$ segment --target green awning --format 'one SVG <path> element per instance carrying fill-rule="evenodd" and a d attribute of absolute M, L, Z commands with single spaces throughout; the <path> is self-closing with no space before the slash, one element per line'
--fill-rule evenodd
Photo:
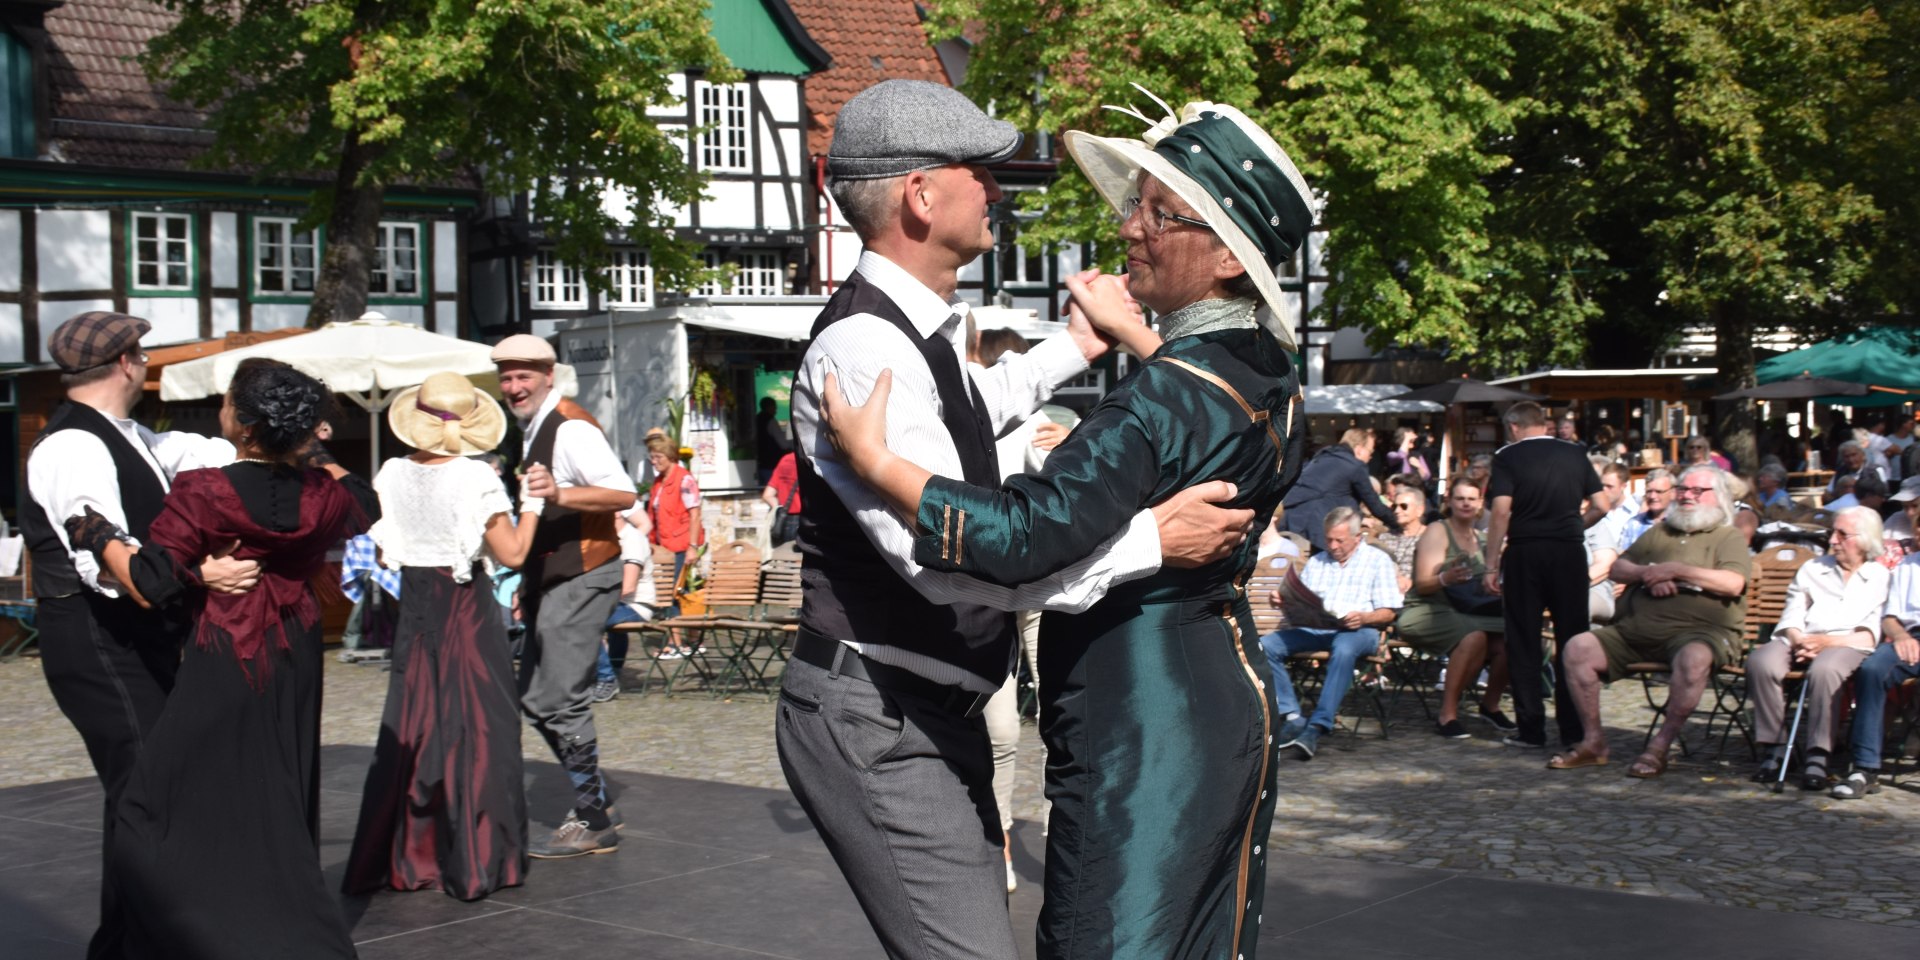
<path fill-rule="evenodd" d="M 1908 327 L 1874 327 L 1854 332 L 1765 360 L 1756 366 L 1756 383 L 1765 384 L 1795 377 L 1803 373 L 1862 384 L 1920 391 L 1920 329 Z M 1919 398 L 1892 393 L 1865 397 L 1837 398 L 1832 402 L 1856 406 L 1892 405 Z"/>
<path fill-rule="evenodd" d="M 709 11 L 714 39 L 732 65 L 745 72 L 803 76 L 824 70 L 832 59 L 809 35 L 784 0 L 711 0 Z"/>

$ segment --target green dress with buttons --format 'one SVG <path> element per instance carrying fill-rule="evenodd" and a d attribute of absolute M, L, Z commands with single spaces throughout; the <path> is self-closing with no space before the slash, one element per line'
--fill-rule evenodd
<path fill-rule="evenodd" d="M 1228 558 L 1196 569 L 1169 568 L 1118 586 L 1083 614 L 1046 613 L 1040 634 L 1041 731 L 1047 747 L 1046 791 L 1052 806 L 1038 944 L 1040 958 L 1252 958 L 1261 917 L 1267 841 L 1276 795 L 1270 681 L 1243 586 L 1254 566 L 1258 543 L 1251 537 Z M 1016 476 L 996 491 L 935 477 L 921 496 L 916 561 L 1011 585 L 1046 576 L 1088 555 L 1142 509 L 1201 482 L 1224 478 L 1239 486 L 1233 505 L 1269 515 L 1298 471 L 1305 418 L 1291 356 L 1252 325 L 1250 301 L 1202 301 L 1162 318 L 1165 346 L 1104 398 L 1049 457 L 1043 474 Z"/>

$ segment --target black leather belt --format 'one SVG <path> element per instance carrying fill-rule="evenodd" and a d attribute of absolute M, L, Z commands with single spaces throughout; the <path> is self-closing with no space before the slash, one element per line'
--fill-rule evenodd
<path fill-rule="evenodd" d="M 804 628 L 798 629 L 791 657 L 838 675 L 860 680 L 894 691 L 909 694 L 930 702 L 943 710 L 970 718 L 981 715 L 992 694 L 979 693 L 957 686 L 937 682 L 905 669 L 882 663 L 863 656 L 845 644 Z"/>

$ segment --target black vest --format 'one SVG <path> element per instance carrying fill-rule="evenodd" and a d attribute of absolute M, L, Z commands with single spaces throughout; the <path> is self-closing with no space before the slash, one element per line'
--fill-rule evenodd
<path fill-rule="evenodd" d="M 105 415 L 82 403 L 62 402 L 49 419 L 40 440 L 62 430 L 75 429 L 92 433 L 102 441 L 114 462 L 127 532 L 144 543 L 151 524 L 160 512 L 167 490 L 150 464 Z M 32 586 L 36 598 L 64 597 L 81 593 L 86 589 L 67 550 L 54 530 L 67 518 L 49 518 L 41 505 L 28 496 L 19 514 L 24 544 L 32 559 Z"/>
<path fill-rule="evenodd" d="M 549 500 L 544 507 L 522 571 L 526 581 L 543 589 L 597 568 L 620 557 L 613 512 L 577 512 Z M 528 447 L 523 463 L 551 466 L 558 428 L 570 419 L 584 419 L 599 427 L 581 408 L 563 399 L 545 418 Z"/>
<path fill-rule="evenodd" d="M 894 647 L 948 663 L 995 683 L 1007 674 L 1015 633 L 1012 614 L 973 604 L 934 604 L 903 582 L 882 557 L 832 490 L 811 468 L 806 456 L 796 460 L 804 512 L 800 516 L 798 548 L 803 557 L 801 625 L 830 638 Z M 967 484 L 998 487 L 998 464 L 982 397 L 961 370 L 949 341 L 921 337 L 896 303 L 856 272 L 840 287 L 822 311 L 810 333 L 817 338 L 829 325 L 851 315 L 872 314 L 894 325 L 918 348 L 934 379 L 941 403 L 943 422 L 956 447 Z"/>

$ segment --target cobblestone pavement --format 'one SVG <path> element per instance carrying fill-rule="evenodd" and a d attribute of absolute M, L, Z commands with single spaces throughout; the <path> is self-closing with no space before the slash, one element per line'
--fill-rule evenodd
<path fill-rule="evenodd" d="M 1614 761 L 1601 769 L 1548 771 L 1543 753 L 1503 748 L 1489 726 L 1477 725 L 1472 741 L 1440 740 L 1409 698 L 1399 706 L 1391 739 L 1338 733 L 1309 764 L 1283 758 L 1278 772 L 1283 798 L 1271 845 L 1306 855 L 1460 870 L 1514 878 L 1920 928 L 1920 774 L 1865 801 L 1843 802 L 1793 788 L 1776 797 L 1745 780 L 1753 765 L 1737 747 L 1725 763 L 1700 755 L 1677 759 L 1664 778 L 1642 782 L 1623 777 L 1649 715 L 1638 685 L 1621 683 L 1609 690 L 1603 704 Z M 596 709 L 604 764 L 612 768 L 784 790 L 772 736 L 773 706 L 758 696 L 722 701 L 630 693 Z M 0 663 L 0 788 L 92 775 L 83 746 L 51 701 L 36 658 Z M 379 667 L 328 661 L 324 743 L 371 746 L 387 689 Z M 1030 724 L 1023 729 L 1017 817 L 1032 819 L 1040 814 L 1037 738 Z M 526 737 L 528 759 L 550 761 L 538 737 Z"/>

